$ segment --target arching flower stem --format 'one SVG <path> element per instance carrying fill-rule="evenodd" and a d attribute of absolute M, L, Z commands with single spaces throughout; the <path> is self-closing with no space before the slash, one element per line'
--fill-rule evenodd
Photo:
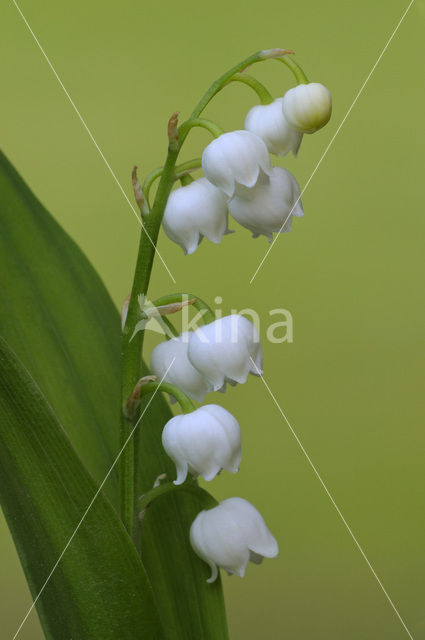
<path fill-rule="evenodd" d="M 179 138 L 183 136 L 186 137 L 190 130 L 195 127 L 199 127 L 203 128 L 207 130 L 216 138 L 223 134 L 224 130 L 220 127 L 213 121 L 202 118 L 191 118 L 183 123 L 178 129 L 178 134 Z"/>
<path fill-rule="evenodd" d="M 176 178 L 180 178 L 181 175 L 197 170 L 201 168 L 202 164 L 201 158 L 196 158 L 176 166 L 175 172 Z"/>
<path fill-rule="evenodd" d="M 197 170 L 201 168 L 201 158 L 196 158 L 176 166 L 175 169 L 175 181 L 181 179 L 182 176 L 188 174 L 192 171 Z M 148 174 L 145 179 L 142 189 L 146 200 L 149 202 L 149 197 L 151 188 L 154 182 L 162 175 L 164 169 L 163 165 Z"/>
<path fill-rule="evenodd" d="M 298 84 L 308 84 L 308 80 L 304 72 L 298 63 L 295 62 L 293 58 L 289 56 L 281 57 L 275 59 L 287 66 L 292 72 Z"/>
<path fill-rule="evenodd" d="M 191 493 L 203 501 L 203 508 L 210 508 L 217 506 L 218 502 L 210 493 L 200 487 L 196 481 L 192 479 L 188 479 L 183 484 L 177 485 L 172 482 L 165 482 L 147 492 L 139 498 L 138 505 L 138 509 L 144 516 L 144 512 L 154 500 L 164 495 L 177 491 L 182 491 Z"/>
<path fill-rule="evenodd" d="M 266 105 L 272 103 L 274 99 L 266 87 L 254 77 L 240 72 L 231 77 L 227 82 L 226 85 L 228 85 L 233 82 L 239 82 L 245 84 L 254 90 L 258 96 L 262 105 Z"/>
<path fill-rule="evenodd" d="M 123 412 L 128 421 L 133 421 L 142 398 L 159 390 L 168 393 L 174 397 L 179 404 L 183 413 L 189 413 L 195 410 L 195 406 L 190 398 L 182 391 L 177 387 L 167 382 L 159 382 L 152 379 L 155 376 L 144 376 L 137 382 L 124 407 Z"/>
<path fill-rule="evenodd" d="M 194 182 L 194 180 L 190 173 L 185 173 L 181 175 L 179 179 L 181 184 L 181 186 L 187 186 L 193 182 Z"/>
<path fill-rule="evenodd" d="M 147 295 L 160 227 L 168 198 L 176 179 L 176 163 L 181 149 L 190 130 L 184 122 L 181 126 L 180 135 L 177 135 L 177 112 L 170 117 L 168 128 L 169 146 L 167 156 L 163 167 L 160 171 L 160 180 L 152 208 L 145 218 L 140 237 L 138 254 L 126 321 L 123 331 L 121 357 L 121 397 L 123 406 L 130 395 L 136 382 L 141 377 L 142 365 L 142 354 L 144 331 L 139 332 L 133 337 L 134 328 L 139 320 L 139 310 L 138 298 L 140 294 Z M 131 437 L 121 456 L 120 468 L 121 518 L 130 535 L 135 536 L 135 451 L 134 442 Z M 255 63 L 284 56 L 289 52 L 283 49 L 274 49 L 254 53 L 233 67 L 217 79 L 209 88 L 198 103 L 190 116 L 189 121 L 197 120 L 205 108 L 215 95 L 221 91 L 232 76 Z M 120 441 L 122 447 L 126 443 L 137 420 L 137 414 L 131 423 L 122 413 L 121 418 Z M 144 192 L 146 200 L 148 195 Z"/>

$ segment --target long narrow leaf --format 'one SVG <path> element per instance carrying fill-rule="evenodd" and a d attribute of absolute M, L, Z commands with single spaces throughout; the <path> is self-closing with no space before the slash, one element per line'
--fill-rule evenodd
<path fill-rule="evenodd" d="M 63 430 L 38 387 L 4 342 L 0 339 L 0 494 L 2 506 L 22 559 L 24 568 L 33 596 L 37 596 L 97 492 L 96 485 L 81 463 Z M 96 498 L 47 584 L 37 604 L 47 637 L 56 640 L 74 638 L 80 640 L 159 640 L 162 636 L 156 607 L 148 580 L 136 551 L 109 501 L 100 493 Z"/>
<path fill-rule="evenodd" d="M 98 276 L 78 247 L 47 212 L 5 157 L 0 152 L 0 333 L 8 342 L 35 379 L 64 426 L 79 454 L 98 482 L 102 481 L 118 449 L 120 323 L 118 314 Z M 108 493 L 116 504 L 118 496 L 118 479 L 115 471 L 107 485 Z"/>
<path fill-rule="evenodd" d="M 118 449 L 120 325 L 118 314 L 99 278 L 83 254 L 38 201 L 4 156 L 0 155 L 0 285 L 3 301 L 0 305 L 0 330 L 38 384 L 65 429 L 82 460 L 98 482 L 102 481 Z M 219 582 L 212 585 L 206 583 L 207 569 L 190 548 L 188 535 L 190 524 L 203 505 L 192 495 L 179 494 L 163 498 L 151 507 L 143 523 L 143 561 L 160 608 L 167 640 L 224 640 L 227 636 L 222 590 Z M 150 406 L 142 425 L 142 444 L 144 458 L 138 470 L 140 495 L 150 489 L 158 474 L 165 472 L 173 478 L 174 468 L 162 448 L 160 438 L 162 427 L 172 415 L 159 393 Z M 36 556 L 37 540 L 23 536 L 20 527 L 25 527 L 24 520 L 8 519 L 24 566 L 28 564 L 28 558 Z M 115 470 L 107 486 L 110 497 L 117 505 L 118 483 Z M 45 563 L 54 561 L 46 556 Z M 28 517 L 38 517 L 30 511 Z M 4 480 L 5 485 L 12 481 L 8 478 Z"/>

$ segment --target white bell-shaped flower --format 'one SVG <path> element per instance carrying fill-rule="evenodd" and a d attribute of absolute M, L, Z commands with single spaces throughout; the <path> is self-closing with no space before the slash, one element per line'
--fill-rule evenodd
<path fill-rule="evenodd" d="M 150 369 L 152 373 L 165 382 L 175 385 L 190 398 L 198 402 L 202 402 L 208 392 L 212 391 L 212 386 L 208 381 L 191 363 L 188 358 L 188 344 L 190 332 L 183 332 L 180 336 L 158 344 L 152 351 L 150 362 Z"/>
<path fill-rule="evenodd" d="M 278 556 L 278 546 L 277 542 L 267 527 L 262 517 L 255 507 L 245 499 L 234 497 L 225 500 L 214 508 L 200 512 L 191 525 L 190 534 L 190 540 L 195 553 L 210 566 L 212 573 L 207 582 L 212 582 L 218 577 L 218 567 L 225 569 L 229 574 L 233 574 L 243 577 L 249 560 L 257 564 L 261 563 L 264 557 L 272 558 Z"/>
<path fill-rule="evenodd" d="M 194 476 L 201 475 L 206 481 L 210 481 L 223 469 L 233 473 L 238 472 L 241 459 L 241 434 L 238 422 L 228 411 L 219 405 L 212 404 L 203 406 L 190 413 L 176 416 L 169 420 L 165 426 L 162 435 L 162 442 L 166 452 L 176 465 L 177 477 L 173 484 L 179 485 L 183 483 L 189 473 Z"/>
<path fill-rule="evenodd" d="M 290 125 L 297 131 L 304 133 L 313 133 L 326 125 L 331 116 L 332 108 L 332 100 L 330 91 L 323 85 L 319 83 L 309 83 L 307 84 L 300 84 L 286 92 L 283 98 L 282 104 L 283 114 Z"/>
<path fill-rule="evenodd" d="M 255 326 L 246 318 L 238 314 L 233 314 L 214 321 L 199 328 L 189 336 L 188 357 L 193 366 L 212 384 L 215 391 L 220 390 L 226 382 L 245 383 L 249 372 L 257 375 L 262 373 L 263 359 L 259 335 Z"/>
<path fill-rule="evenodd" d="M 251 189 L 243 189 L 239 188 L 237 194 L 229 201 L 229 212 L 234 219 L 253 233 L 253 238 L 263 234 L 271 241 L 273 232 L 290 232 L 293 216 L 301 217 L 304 215 L 300 198 L 300 188 L 294 176 L 288 171 L 280 167 L 274 167 L 269 178 L 261 181 Z"/>
<path fill-rule="evenodd" d="M 267 148 L 262 139 L 249 131 L 241 130 L 226 133 L 211 142 L 205 149 L 202 156 L 202 167 L 205 175 L 209 181 L 230 197 L 234 194 L 236 184 L 241 184 L 247 187 L 255 186 L 261 171 L 268 175 L 271 170 L 270 159 Z"/>
<path fill-rule="evenodd" d="M 245 129 L 259 136 L 265 143 L 270 153 L 285 156 L 290 150 L 296 157 L 302 140 L 302 133 L 300 133 L 290 126 L 283 113 L 282 106 L 283 98 L 279 98 L 267 105 L 255 105 L 248 113 L 245 120 Z"/>
<path fill-rule="evenodd" d="M 170 193 L 164 213 L 163 220 L 163 227 L 166 234 L 170 239 L 180 245 L 186 254 L 193 254 L 204 236 L 214 243 L 219 244 L 224 234 L 228 233 L 227 222 L 227 199 L 223 192 L 212 184 L 205 178 L 200 178 L 185 186 L 176 189 Z"/>

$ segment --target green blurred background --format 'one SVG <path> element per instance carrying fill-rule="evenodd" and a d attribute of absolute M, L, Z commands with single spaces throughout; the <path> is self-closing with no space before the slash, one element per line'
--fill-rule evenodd
<path fill-rule="evenodd" d="M 194 256 L 186 257 L 162 235 L 158 245 L 178 283 L 174 286 L 160 262 L 155 265 L 151 296 L 188 289 L 211 301 L 221 295 L 223 312 L 250 307 L 259 311 L 264 338 L 271 308 L 286 307 L 294 317 L 294 343 L 265 344 L 265 377 L 415 639 L 425 638 L 424 467 L 423 400 L 423 147 L 423 53 L 425 6 L 416 1 L 303 197 L 306 218 L 295 222 L 292 233 L 281 236 L 252 285 L 248 282 L 268 246 L 265 237 L 254 241 L 242 227 L 216 247 L 205 240 Z M 292 47 L 310 79 L 325 83 L 333 93 L 334 111 L 330 125 L 313 136 L 305 136 L 298 159 L 281 160 L 304 185 L 406 7 L 401 0 L 258 2 L 251 0 L 167 3 L 127 0 L 121 2 L 22 0 L 20 6 L 130 198 L 130 170 L 135 163 L 145 173 L 164 161 L 166 121 L 177 108 L 184 118 L 213 79 L 257 48 Z M 224 577 L 232 639 L 396 640 L 408 637 L 262 383 L 255 378 L 215 399 L 237 415 L 243 430 L 244 459 L 239 475 L 224 474 L 209 487 L 219 499 L 239 494 L 259 507 L 280 545 L 279 559 L 248 567 L 246 579 Z M 1 147 L 45 205 L 85 251 L 101 275 L 118 306 L 129 292 L 140 227 L 10 0 L 3 0 L 0 15 L 2 68 L 0 114 Z M 31 601 L 7 526 L 0 520 L 1 563 L 0 598 L 2 637 L 12 638 Z M 256 97 L 243 85 L 230 86 L 205 112 L 226 129 L 239 128 Z M 278 96 L 293 84 L 290 73 L 284 66 L 271 62 L 256 66 L 255 73 Z M 181 159 L 199 155 L 209 135 L 199 130 L 193 133 Z M 19 635 L 22 640 L 43 638 L 34 612 Z M 150 349 L 158 338 L 154 335 L 148 341 Z"/>

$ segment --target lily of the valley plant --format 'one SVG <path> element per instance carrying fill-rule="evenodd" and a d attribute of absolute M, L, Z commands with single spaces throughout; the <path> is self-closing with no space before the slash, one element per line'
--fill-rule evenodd
<path fill-rule="evenodd" d="M 242 497 L 230 497 L 219 503 L 198 484 L 198 476 L 211 483 L 222 470 L 234 474 L 239 471 L 244 426 L 220 404 L 218 392 L 264 373 L 259 332 L 249 320 L 237 314 L 216 318 L 210 307 L 195 293 L 163 294 L 152 305 L 166 330 L 165 339 L 148 354 L 149 370 L 142 359 L 146 324 L 151 315 L 140 302 L 146 300 L 160 228 L 189 255 L 197 251 L 203 237 L 214 243 L 231 242 L 229 216 L 257 237 L 290 232 L 294 217 L 303 217 L 299 183 L 287 169 L 272 165 L 271 156 L 299 155 L 304 135 L 313 133 L 329 122 L 332 98 L 324 85 L 309 81 L 288 50 L 275 49 L 254 53 L 213 82 L 188 119 L 179 125 L 176 113 L 168 122 L 168 152 L 164 165 L 148 174 L 141 186 L 134 168 L 132 176 L 142 227 L 132 290 L 122 312 L 122 335 L 118 315 L 97 275 L 76 246 L 46 212 L 2 155 L 0 180 L 1 272 L 4 278 L 0 349 L 0 494 L 2 506 L 18 550 L 47 639 L 97 639 L 220 640 L 228 637 L 218 568 L 243 578 L 249 560 L 257 564 L 278 554 L 278 544 L 256 507 Z M 200 116 L 215 95 L 237 80 L 254 90 L 260 103 L 247 112 L 242 130 L 224 132 L 216 123 Z M 245 69 L 267 60 L 282 61 L 294 75 L 297 84 L 276 98 Z M 193 127 L 204 127 L 214 137 L 197 159 L 178 160 L 185 141 Z M 193 305 L 203 317 L 197 330 L 178 332 L 170 318 L 185 305 Z M 166 400 L 180 406 L 173 417 Z M 191 174 L 202 169 L 204 176 L 194 179 Z"/>

